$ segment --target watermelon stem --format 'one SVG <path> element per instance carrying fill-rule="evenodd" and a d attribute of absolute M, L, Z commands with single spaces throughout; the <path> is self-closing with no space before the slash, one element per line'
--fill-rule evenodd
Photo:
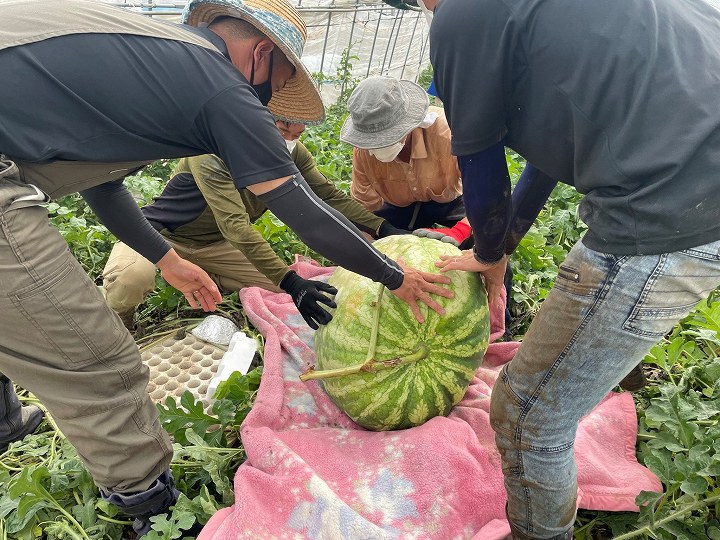
<path fill-rule="evenodd" d="M 377 299 L 372 305 L 374 309 L 370 340 L 368 351 L 366 358 L 366 363 L 374 358 L 377 341 L 379 325 L 380 310 L 382 299 L 385 289 L 384 285 L 380 284 Z"/>
<path fill-rule="evenodd" d="M 305 381 L 307 380 L 332 378 L 361 373 L 372 373 L 405 365 L 422 360 L 428 356 L 429 352 L 429 347 L 422 342 L 419 348 L 414 352 L 408 355 L 396 357 L 384 360 L 368 359 L 364 363 L 346 367 L 328 370 L 316 371 L 312 368 L 300 375 L 300 380 Z"/>

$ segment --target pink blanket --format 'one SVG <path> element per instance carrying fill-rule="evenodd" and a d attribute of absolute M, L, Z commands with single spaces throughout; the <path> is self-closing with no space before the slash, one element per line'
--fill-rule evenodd
<path fill-rule="evenodd" d="M 234 478 L 235 504 L 213 516 L 200 535 L 198 540 L 264 539 L 275 538 L 347 540 L 416 539 L 462 539 L 491 540 L 504 538 L 510 531 L 504 512 L 505 499 L 500 462 L 489 423 L 489 396 L 500 367 L 512 358 L 520 343 L 492 343 L 464 398 L 447 417 L 436 417 L 419 427 L 395 432 L 369 432 L 357 426 L 330 401 L 318 381 L 301 382 L 297 376 L 315 362 L 312 330 L 305 324 L 288 295 L 251 287 L 240 292 L 243 305 L 250 320 L 265 336 L 264 371 L 256 402 L 242 427 L 242 440 L 248 456 Z M 661 482 L 635 459 L 637 420 L 631 394 L 611 394 L 580 423 L 575 447 L 578 469 L 579 507 L 600 510 L 637 510 L 633 500 L 641 490 L 662 491 Z M 305 278 L 327 276 L 331 270 L 301 262 L 294 267 Z M 503 307 L 492 311 L 492 341 L 503 334 Z"/>

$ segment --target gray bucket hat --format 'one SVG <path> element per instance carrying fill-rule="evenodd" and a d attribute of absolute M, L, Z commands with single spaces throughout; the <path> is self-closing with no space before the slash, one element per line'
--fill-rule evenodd
<path fill-rule="evenodd" d="M 340 140 L 358 148 L 367 149 L 383 148 L 398 142 L 423 121 L 429 106 L 429 99 L 425 90 L 420 86 L 410 81 L 400 80 L 387 76 L 372 76 L 359 83 L 348 100 L 349 115 L 341 128 Z"/>

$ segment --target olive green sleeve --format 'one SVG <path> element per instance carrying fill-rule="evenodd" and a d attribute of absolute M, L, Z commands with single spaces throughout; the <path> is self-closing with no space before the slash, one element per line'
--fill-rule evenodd
<path fill-rule="evenodd" d="M 253 227 L 240 194 L 236 188 L 229 171 L 221 159 L 213 155 L 195 156 L 188 159 L 189 169 L 214 216 L 223 237 L 232 245 L 243 253 L 256 269 L 277 285 L 288 271 L 288 267 L 277 255 L 260 233 Z"/>
<path fill-rule="evenodd" d="M 310 153 L 305 146 L 298 142 L 293 153 L 293 158 L 297 167 L 314 193 L 330 206 L 342 214 L 353 223 L 376 232 L 384 220 L 369 211 L 338 188 L 319 171 Z"/>

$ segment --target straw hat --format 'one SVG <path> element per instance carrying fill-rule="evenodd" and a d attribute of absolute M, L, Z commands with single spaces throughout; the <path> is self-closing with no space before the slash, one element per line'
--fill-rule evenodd
<path fill-rule="evenodd" d="M 300 60 L 307 37 L 306 26 L 297 10 L 285 0 L 191 0 L 183 10 L 182 21 L 192 26 L 205 27 L 218 17 L 227 16 L 247 21 L 270 39 L 279 47 L 296 69 L 294 76 L 288 80 L 284 88 L 272 94 L 268 107 L 275 116 L 286 121 L 310 124 L 318 124 L 323 122 L 325 118 L 324 106 L 316 86 L 307 70 Z"/>
<path fill-rule="evenodd" d="M 346 119 L 341 129 L 340 140 L 362 149 L 375 149 L 390 146 L 398 142 L 411 131 L 422 123 L 428 110 L 429 100 L 427 93 L 422 87 L 410 81 L 402 80 L 387 76 L 371 76 L 360 82 L 351 95 L 347 104 L 350 114 Z"/>

